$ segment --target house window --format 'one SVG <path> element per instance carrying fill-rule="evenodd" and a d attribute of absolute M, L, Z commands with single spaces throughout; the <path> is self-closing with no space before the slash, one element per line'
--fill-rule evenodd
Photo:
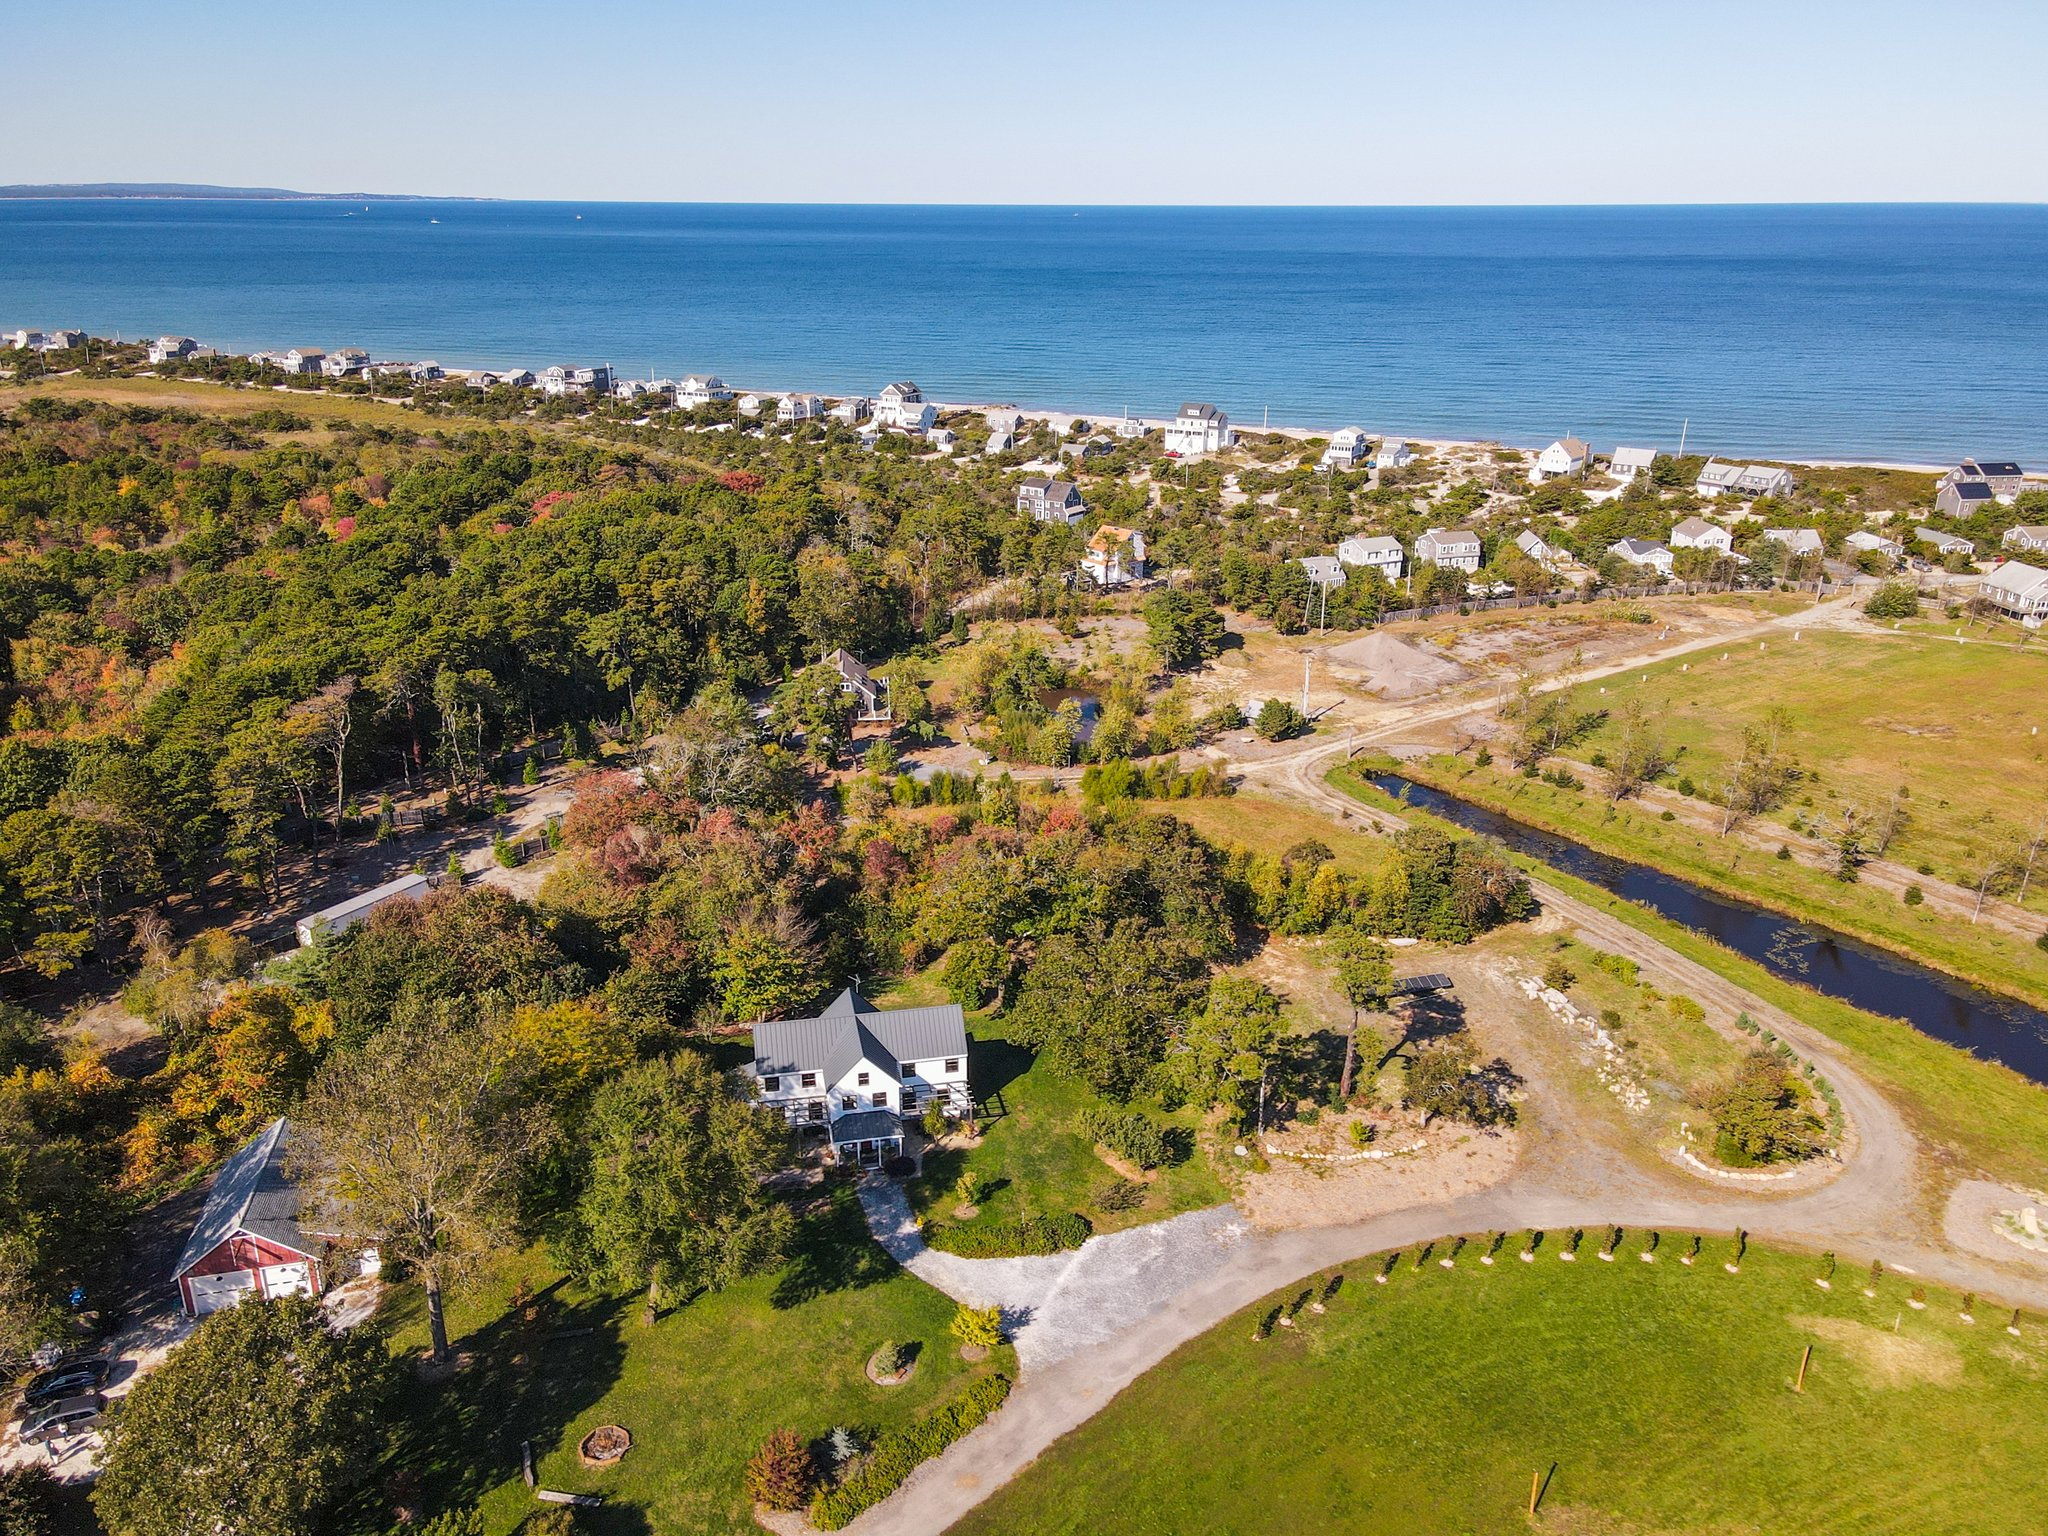
<path fill-rule="evenodd" d="M 814 1101 L 808 1106 L 808 1117 L 810 1122 L 815 1123 L 822 1122 L 825 1118 L 825 1106 L 822 1102 Z"/>
<path fill-rule="evenodd" d="M 800 1081 L 803 1088 L 815 1088 L 817 1084 L 817 1074 L 813 1072 L 802 1073 Z"/>
<path fill-rule="evenodd" d="M 843 1111 L 854 1111 L 858 1106 L 858 1100 L 853 1095 L 843 1095 L 841 1102 Z"/>
<path fill-rule="evenodd" d="M 906 1088 L 901 1092 L 902 1110 L 907 1111 L 914 1111 L 916 1104 L 916 1095 L 913 1090 Z"/>
<path fill-rule="evenodd" d="M 877 1091 L 872 1096 L 873 1105 L 878 1108 L 886 1108 L 888 1104 L 888 1093 Z"/>
<path fill-rule="evenodd" d="M 945 1072 L 949 1074 L 956 1074 L 960 1069 L 960 1064 L 958 1058 L 950 1058 L 945 1060 L 944 1067 Z"/>
<path fill-rule="evenodd" d="M 916 1075 L 915 1065 L 911 1063 L 899 1063 L 899 1077 L 905 1079 L 911 1078 Z"/>
<path fill-rule="evenodd" d="M 780 1091 L 780 1078 L 776 1076 L 767 1076 L 762 1081 L 764 1092 L 775 1093 Z"/>
<path fill-rule="evenodd" d="M 869 1084 L 870 1076 L 868 1072 L 863 1071 L 857 1074 L 857 1085 L 865 1087 Z"/>

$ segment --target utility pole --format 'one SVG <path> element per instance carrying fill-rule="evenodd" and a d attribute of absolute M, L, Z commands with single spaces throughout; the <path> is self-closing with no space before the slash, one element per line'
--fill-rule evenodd
<path fill-rule="evenodd" d="M 1310 658 L 1305 655 L 1303 659 L 1304 663 L 1304 675 L 1302 689 L 1302 697 L 1301 712 L 1306 720 L 1309 713 L 1309 694 Z"/>
<path fill-rule="evenodd" d="M 1682 424 L 1680 445 L 1676 457 L 1684 457 L 1686 437 L 1689 430 L 1689 417 L 1687 417 Z"/>

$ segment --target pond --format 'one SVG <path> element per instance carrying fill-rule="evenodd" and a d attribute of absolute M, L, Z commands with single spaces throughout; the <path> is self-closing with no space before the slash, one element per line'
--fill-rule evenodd
<path fill-rule="evenodd" d="M 1367 776 L 1382 791 L 1475 832 L 1494 837 L 1512 849 L 1610 891 L 1714 939 L 1777 975 L 1874 1013 L 1903 1019 L 1924 1033 L 2010 1067 L 2037 1082 L 2048 1083 L 2048 1011 L 1985 990 L 1821 926 L 1803 923 L 1644 865 L 1597 852 L 1584 845 L 1389 771 Z"/>

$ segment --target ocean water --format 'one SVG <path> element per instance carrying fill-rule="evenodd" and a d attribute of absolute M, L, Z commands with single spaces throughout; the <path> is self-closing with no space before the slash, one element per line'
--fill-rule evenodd
<path fill-rule="evenodd" d="M 1536 443 L 1573 431 L 1604 449 L 1620 442 L 1676 447 L 1741 454 L 1944 462 L 1972 453 L 2048 467 L 2048 206 L 1831 206 L 1523 209 L 1166 209 L 446 203 L 0 201 L 0 324 L 192 335 L 223 348 L 362 345 L 378 356 L 466 365 L 607 362 L 634 376 L 713 370 L 739 386 L 867 393 L 908 376 L 938 399 L 1162 415 L 1191 398 L 1217 402 L 1238 420 Z"/>

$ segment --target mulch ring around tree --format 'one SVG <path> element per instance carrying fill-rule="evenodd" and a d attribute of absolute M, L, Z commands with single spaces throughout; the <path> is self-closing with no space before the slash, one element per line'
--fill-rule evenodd
<path fill-rule="evenodd" d="M 959 1353 L 962 1360 L 971 1363 L 979 1363 L 986 1360 L 992 1352 L 988 1346 L 977 1344 L 965 1344 L 960 1347 Z"/>
<path fill-rule="evenodd" d="M 594 1429 L 583 1437 L 578 1446 L 579 1461 L 586 1468 L 599 1469 L 615 1465 L 632 1446 L 632 1436 L 624 1428 L 616 1425 L 605 1425 Z"/>
<path fill-rule="evenodd" d="M 879 1373 L 877 1363 L 884 1351 L 879 1349 L 867 1359 L 864 1370 L 869 1380 L 879 1386 L 890 1387 L 902 1385 L 912 1378 L 918 1363 L 914 1357 L 904 1361 L 898 1371 L 892 1374 Z"/>

